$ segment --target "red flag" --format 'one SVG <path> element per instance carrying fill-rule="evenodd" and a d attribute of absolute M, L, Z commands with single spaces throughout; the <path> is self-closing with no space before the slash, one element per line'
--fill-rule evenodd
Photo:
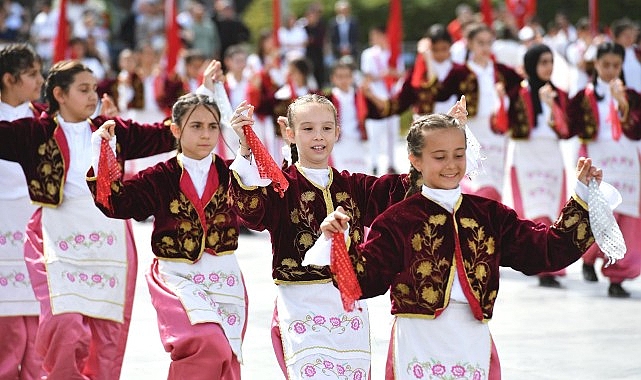
<path fill-rule="evenodd" d="M 480 8 L 482 15 L 483 21 L 488 27 L 492 27 L 493 21 L 493 13 L 492 4 L 491 0 L 481 0 Z"/>
<path fill-rule="evenodd" d="M 331 245 L 330 262 L 330 269 L 335 276 L 337 284 L 339 289 L 344 310 L 350 312 L 354 310 L 355 302 L 363 295 L 350 258 L 348 254 L 342 231 L 333 234 Z"/>
<path fill-rule="evenodd" d="M 175 0 L 165 0 L 165 21 L 166 43 L 166 73 L 170 76 L 175 74 L 175 70 L 178 59 L 178 55 L 181 48 L 180 34 L 179 26 L 177 20 L 177 6 Z"/>
<path fill-rule="evenodd" d="M 401 0 L 391 0 L 390 3 L 389 13 L 387 25 L 387 38 L 389 43 L 390 55 L 388 63 L 389 68 L 396 69 L 399 56 L 400 56 L 401 52 L 403 37 L 402 12 Z"/>
<path fill-rule="evenodd" d="M 66 59 L 66 55 L 68 44 L 68 25 L 66 13 L 66 8 L 67 0 L 60 0 L 59 9 L 59 14 L 57 30 L 57 34 L 55 40 L 54 39 L 53 63 Z"/>
<path fill-rule="evenodd" d="M 517 25 L 519 29 L 523 27 L 532 17 L 536 15 L 537 4 L 536 0 L 506 0 L 506 4 L 507 8 L 514 17 L 516 21 Z"/>
<path fill-rule="evenodd" d="M 598 0 L 589 0 L 588 3 L 589 9 L 589 13 L 590 29 L 592 36 L 594 36 L 598 34 Z"/>
<path fill-rule="evenodd" d="M 281 19 L 280 4 L 280 0 L 273 0 L 272 7 L 273 28 L 272 33 L 273 41 L 275 48 L 280 48 L 280 43 L 278 33 L 280 27 Z"/>

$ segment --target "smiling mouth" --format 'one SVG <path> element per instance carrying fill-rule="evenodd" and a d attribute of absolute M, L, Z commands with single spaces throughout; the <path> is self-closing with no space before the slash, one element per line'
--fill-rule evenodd
<path fill-rule="evenodd" d="M 312 150 L 320 152 L 321 151 L 325 150 L 325 146 L 317 146 L 319 145 L 311 147 Z"/>

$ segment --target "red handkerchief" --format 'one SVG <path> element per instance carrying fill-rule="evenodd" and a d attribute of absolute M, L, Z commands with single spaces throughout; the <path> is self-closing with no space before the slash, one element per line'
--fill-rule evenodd
<path fill-rule="evenodd" d="M 343 304 L 344 310 L 349 312 L 354 309 L 355 301 L 361 297 L 362 293 L 360 286 L 356 277 L 355 272 L 348 254 L 343 233 L 334 233 L 332 240 L 330 259 L 330 270 L 334 273 Z"/>
<path fill-rule="evenodd" d="M 121 177 L 122 173 L 120 166 L 117 161 L 114 153 L 109 144 L 108 140 L 102 139 L 101 144 L 101 150 L 100 159 L 98 164 L 96 200 L 105 207 L 111 208 L 109 198 L 111 191 L 111 182 L 117 180 Z"/>
<path fill-rule="evenodd" d="M 278 192 L 281 198 L 282 198 L 289 185 L 287 180 L 281 170 L 257 136 L 250 126 L 245 126 L 243 129 L 248 144 L 253 154 L 261 178 L 271 180 L 274 190 Z"/>

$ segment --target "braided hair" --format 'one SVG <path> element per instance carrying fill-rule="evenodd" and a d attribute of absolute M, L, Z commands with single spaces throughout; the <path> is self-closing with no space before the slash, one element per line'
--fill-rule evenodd
<path fill-rule="evenodd" d="M 417 118 L 411 125 L 407 135 L 407 149 L 409 154 L 419 158 L 422 156 L 422 152 L 425 145 L 425 139 L 424 132 L 431 130 L 451 128 L 456 128 L 460 130 L 465 134 L 465 127 L 456 119 L 448 115 L 442 114 L 430 114 Z M 420 192 L 423 182 L 422 173 L 417 170 L 413 165 L 410 165 L 409 175 L 408 177 L 410 184 L 405 196 L 405 198 Z"/>

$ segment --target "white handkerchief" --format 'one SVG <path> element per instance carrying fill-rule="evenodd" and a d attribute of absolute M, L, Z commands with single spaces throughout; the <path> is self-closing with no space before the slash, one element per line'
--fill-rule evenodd
<path fill-rule="evenodd" d="M 611 191 L 618 193 L 612 186 L 602 181 L 601 190 L 595 179 L 591 179 L 588 188 L 588 204 L 591 229 L 597 244 L 608 260 L 606 266 L 610 265 L 624 257 L 626 252 L 625 242 L 619 227 L 615 219 L 606 195 L 612 202 L 612 196 Z M 618 197 L 620 204 L 620 193 Z"/>

